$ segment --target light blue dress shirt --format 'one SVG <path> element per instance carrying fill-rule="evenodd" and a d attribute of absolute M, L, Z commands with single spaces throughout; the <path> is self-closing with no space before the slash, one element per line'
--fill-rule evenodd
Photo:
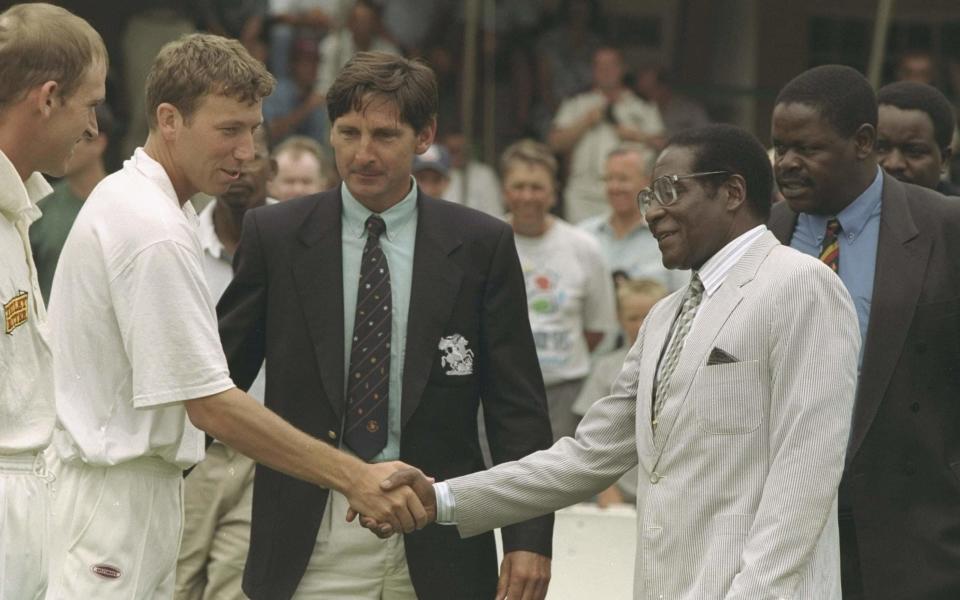
<path fill-rule="evenodd" d="M 623 238 L 617 238 L 610 223 L 610 212 L 583 220 L 577 226 L 581 229 L 590 233 L 599 243 L 608 267 L 611 272 L 619 270 L 626 272 L 631 279 L 650 278 L 660 282 L 671 292 L 686 286 L 689 282 L 691 276 L 689 271 L 670 270 L 663 266 L 661 253 L 658 243 L 645 223 L 640 223 Z"/>
<path fill-rule="evenodd" d="M 389 426 L 386 446 L 371 462 L 398 460 L 400 452 L 401 418 L 401 398 L 407 327 L 412 281 L 412 274 L 417 224 L 417 189 L 411 176 L 411 190 L 402 201 L 380 214 L 387 226 L 379 241 L 389 267 L 392 302 L 388 416 Z M 345 183 L 341 185 L 343 205 L 342 218 L 342 262 L 344 306 L 344 382 L 348 380 L 362 254 L 366 241 L 365 222 L 374 213 L 362 205 L 350 192 Z"/>
<path fill-rule="evenodd" d="M 860 196 L 836 215 L 842 229 L 839 241 L 839 276 L 853 299 L 857 313 L 862 343 L 859 358 L 859 366 L 862 362 L 870 313 L 875 273 L 880 221 L 883 180 L 882 170 L 878 167 L 875 179 Z M 829 216 L 800 213 L 790 246 L 809 255 L 819 257 Z"/>

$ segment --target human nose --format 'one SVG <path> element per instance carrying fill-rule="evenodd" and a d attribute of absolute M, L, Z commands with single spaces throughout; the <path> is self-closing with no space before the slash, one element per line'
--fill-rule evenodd
<path fill-rule="evenodd" d="M 248 131 L 242 134 L 238 144 L 235 149 L 234 155 L 237 160 L 242 161 L 250 161 L 255 155 L 253 137 L 253 133 Z"/>

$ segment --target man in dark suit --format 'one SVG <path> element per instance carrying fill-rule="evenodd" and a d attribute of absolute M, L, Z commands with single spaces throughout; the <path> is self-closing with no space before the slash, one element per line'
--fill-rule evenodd
<path fill-rule="evenodd" d="M 777 98 L 772 121 L 775 173 L 786 202 L 774 207 L 769 226 L 784 243 L 821 258 L 836 270 L 854 298 L 864 342 L 856 403 L 840 496 L 840 535 L 844 598 L 873 600 L 917 598 L 928 600 L 960 598 L 960 299 L 960 205 L 931 190 L 901 182 L 879 170 L 876 151 L 877 101 L 866 79 L 849 67 L 825 66 L 809 70 L 787 84 Z M 830 360 L 830 348 L 823 348 L 823 360 Z"/>
<path fill-rule="evenodd" d="M 425 65 L 382 53 L 359 53 L 346 65 L 327 95 L 337 167 L 344 182 L 340 188 L 248 212 L 235 262 L 236 276 L 219 304 L 221 335 L 234 381 L 248 386 L 266 358 L 266 404 L 291 423 L 370 462 L 400 459 L 442 479 L 483 469 L 476 419 L 481 400 L 494 462 L 516 459 L 552 443 L 543 385 L 527 316 L 523 278 L 509 225 L 479 212 L 427 196 L 418 190 L 411 175 L 413 157 L 430 146 L 436 130 L 437 90 L 433 73 Z M 461 540 L 452 529 L 433 526 L 394 540 L 379 540 L 345 519 L 349 508 L 343 496 L 258 465 L 255 481 L 251 542 L 243 586 L 250 598 L 404 598 L 439 599 L 544 598 L 549 577 L 553 515 L 503 529 L 505 557 L 498 582 L 493 536 Z"/>

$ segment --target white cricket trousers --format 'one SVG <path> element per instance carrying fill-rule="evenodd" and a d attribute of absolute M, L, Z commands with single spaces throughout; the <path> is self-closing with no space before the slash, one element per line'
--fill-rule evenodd
<path fill-rule="evenodd" d="M 147 457 L 108 467 L 89 465 L 80 461 L 62 461 L 55 455 L 51 460 L 54 476 L 51 522 L 50 570 L 47 600 L 169 600 L 173 596 L 176 565 L 183 523 L 182 470 L 159 458 Z"/>

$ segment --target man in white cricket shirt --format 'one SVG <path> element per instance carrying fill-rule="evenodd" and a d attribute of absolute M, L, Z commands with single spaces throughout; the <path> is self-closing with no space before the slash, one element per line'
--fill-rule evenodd
<path fill-rule="evenodd" d="M 101 37 L 87 22 L 61 8 L 39 3 L 12 7 L 0 15 L 0 306 L 3 310 L 0 325 L 0 598 L 22 600 L 42 598 L 47 584 L 45 542 L 48 527 L 49 486 L 40 454 L 51 440 L 55 419 L 52 363 L 48 323 L 29 243 L 28 228 L 41 214 L 35 203 L 52 191 L 41 173 L 62 177 L 76 144 L 84 137 L 96 138 L 98 132 L 94 109 L 104 98 L 107 53 Z"/>
<path fill-rule="evenodd" d="M 273 90 L 274 78 L 234 40 L 199 34 L 184 37 L 163 47 L 147 76 L 146 93 L 150 136 L 118 172 L 106 178 L 91 194 L 65 245 L 53 286 L 51 312 L 54 343 L 57 428 L 53 439 L 55 484 L 49 599 L 171 598 L 182 523 L 182 471 L 204 458 L 204 432 L 272 468 L 339 492 L 408 532 L 424 525 L 425 511 L 409 489 L 383 501 L 377 498 L 377 484 L 402 463 L 367 465 L 294 428 L 233 385 L 221 350 L 213 304 L 204 277 L 194 209 L 187 199 L 198 192 L 219 196 L 239 177 L 244 163 L 254 158 L 253 132 L 262 124 L 261 102 Z"/>

